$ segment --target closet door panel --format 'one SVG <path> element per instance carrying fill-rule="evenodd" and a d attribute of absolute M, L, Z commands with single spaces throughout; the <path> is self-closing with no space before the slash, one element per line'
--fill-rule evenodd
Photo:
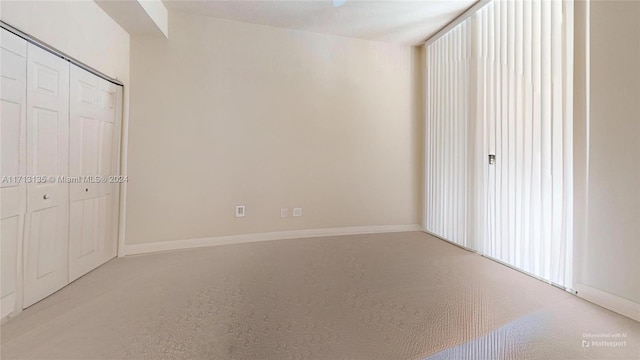
<path fill-rule="evenodd" d="M 115 257 L 117 250 L 117 208 L 114 206 L 115 202 L 115 195 L 106 195 L 97 198 L 96 210 L 98 219 L 100 220 L 97 225 L 98 229 L 98 237 L 97 242 L 100 254 L 101 254 L 101 264 Z"/>
<path fill-rule="evenodd" d="M 31 305 L 59 289 L 68 283 L 68 222 L 69 218 L 68 185 L 63 182 L 50 181 L 50 177 L 66 176 L 68 172 L 68 123 L 69 63 L 29 43 L 27 61 L 27 162 L 27 175 L 37 177 L 26 184 L 27 197 L 27 208 L 25 242 L 24 307 Z"/>
<path fill-rule="evenodd" d="M 119 192 L 120 183 L 112 177 L 119 175 L 119 156 L 120 122 L 117 112 L 119 108 L 117 99 L 121 96 L 117 86 L 101 79 L 100 90 L 100 106 L 101 118 L 99 156 L 99 175 L 108 181 L 103 181 L 99 185 L 101 219 L 103 220 L 100 224 L 104 227 L 102 243 L 103 262 L 116 256 L 117 250 L 117 239 Z"/>
<path fill-rule="evenodd" d="M 21 266 L 23 233 L 26 205 L 26 185 L 22 178 L 26 173 L 26 61 L 27 45 L 26 41 L 2 29 L 0 36 L 0 175 L 4 179 L 0 183 L 0 249 L 1 253 L 0 306 L 0 317 L 4 317 L 15 311 L 21 310 L 21 284 L 19 280 L 22 275 Z"/>
<path fill-rule="evenodd" d="M 1 316 L 3 317 L 11 313 L 16 310 L 17 292 L 17 274 L 19 247 L 21 245 L 22 227 L 24 219 L 24 215 L 16 215 L 14 216 L 9 216 L 0 220 L 0 227 L 1 245 L 0 249 L 1 253 L 2 270 L 0 279 L 1 283 L 0 293 L 1 301 Z"/>
<path fill-rule="evenodd" d="M 117 164 L 117 146 L 114 129 L 115 119 L 115 86 L 73 65 L 71 72 L 70 108 L 71 112 L 70 146 L 71 150 L 70 173 L 72 177 L 81 179 L 81 181 L 71 184 L 71 212 L 70 261 L 69 265 L 71 282 L 115 256 L 116 242 L 113 218 L 113 202 L 114 186 L 108 177 L 114 175 L 114 160 Z"/>
<path fill-rule="evenodd" d="M 98 235 L 98 222 L 97 201 L 93 198 L 88 199 L 72 201 L 71 205 L 70 240 L 70 278 L 73 280 L 81 276 L 95 267 L 99 260 Z"/>
<path fill-rule="evenodd" d="M 119 193 L 119 182 L 114 180 L 113 176 L 117 176 L 119 172 L 118 167 L 119 163 L 118 159 L 120 139 L 120 124 L 118 114 L 118 87 L 110 82 L 101 79 L 99 103 L 100 107 L 100 137 L 98 171 L 100 176 L 106 180 L 99 184 L 100 201 L 99 206 L 102 220 L 100 224 L 104 230 L 100 232 L 103 237 L 100 243 L 103 262 L 116 256 L 118 242 L 117 238 Z"/>
<path fill-rule="evenodd" d="M 97 111 L 98 101 L 98 82 L 96 77 L 72 65 L 71 72 L 70 106 L 70 176 L 76 181 L 70 184 L 71 202 L 78 200 L 94 198 L 97 187 L 84 177 L 97 175 L 98 130 L 99 124 Z"/>
<path fill-rule="evenodd" d="M 117 175 L 118 170 L 119 124 L 116 120 L 116 107 L 117 90 L 116 86 L 104 80 L 101 80 L 100 89 L 99 118 L 101 120 L 99 132 L 100 141 L 99 148 L 99 174 L 103 176 Z M 106 181 L 101 184 L 101 195 L 112 194 L 117 187 L 115 182 Z"/>
<path fill-rule="evenodd" d="M 98 175 L 99 130 L 100 126 L 99 111 L 99 82 L 97 77 L 83 70 L 73 66 L 71 70 L 70 111 L 70 148 L 71 152 L 70 165 L 70 175 L 82 181 L 71 184 L 70 253 L 70 261 L 69 265 L 71 282 L 99 265 L 101 258 L 97 243 L 97 225 L 99 221 L 96 209 L 97 185 L 91 182 L 93 177 Z"/>

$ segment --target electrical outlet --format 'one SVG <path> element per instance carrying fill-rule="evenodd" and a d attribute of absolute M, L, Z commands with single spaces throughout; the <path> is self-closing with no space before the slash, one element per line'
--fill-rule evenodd
<path fill-rule="evenodd" d="M 288 208 L 281 208 L 280 213 L 281 218 L 285 218 L 288 217 Z"/>
<path fill-rule="evenodd" d="M 239 205 L 235 207 L 235 217 L 237 218 L 246 216 L 245 215 L 245 206 L 243 205 Z"/>
<path fill-rule="evenodd" d="M 302 208 L 293 208 L 293 216 L 296 217 L 301 217 L 302 215 Z"/>

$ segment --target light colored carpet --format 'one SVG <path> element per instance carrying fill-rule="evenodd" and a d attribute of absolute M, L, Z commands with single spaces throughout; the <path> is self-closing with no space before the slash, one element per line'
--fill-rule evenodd
<path fill-rule="evenodd" d="M 364 359 L 640 359 L 640 324 L 494 262 L 422 233 L 401 233 L 286 240 L 223 246 L 116 259 L 85 276 L 2 326 L 1 359 L 97 359 Z M 583 335 L 626 333 L 625 344 L 617 347 L 582 346 Z"/>

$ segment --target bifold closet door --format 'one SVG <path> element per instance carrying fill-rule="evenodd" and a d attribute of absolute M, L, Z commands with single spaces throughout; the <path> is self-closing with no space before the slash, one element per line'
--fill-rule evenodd
<path fill-rule="evenodd" d="M 21 306 L 19 297 L 21 284 L 21 271 L 22 243 L 25 213 L 26 209 L 26 183 L 22 179 L 26 174 L 26 68 L 27 42 L 1 28 L 0 59 L 1 72 L 0 95 L 1 106 L 0 123 L 0 154 L 1 168 L 0 199 L 1 203 L 0 214 L 1 267 L 0 292 L 1 302 L 0 307 L 2 318 Z"/>
<path fill-rule="evenodd" d="M 27 141 L 26 152 L 27 176 L 52 177 L 68 175 L 69 87 L 69 63 L 62 59 L 29 43 L 27 55 Z M 26 184 L 27 200 L 27 207 L 24 243 L 24 259 L 25 263 L 24 284 L 24 308 L 29 306 L 65 286 L 68 282 L 69 187 L 67 183 L 32 181 Z"/>
<path fill-rule="evenodd" d="M 117 215 L 118 185 L 112 177 L 117 173 L 117 167 L 119 122 L 116 121 L 116 107 L 117 87 L 110 83 L 76 66 L 71 66 L 70 114 L 70 176 L 81 181 L 70 184 L 70 232 L 69 273 L 70 281 L 74 280 L 110 259 L 116 256 Z"/>

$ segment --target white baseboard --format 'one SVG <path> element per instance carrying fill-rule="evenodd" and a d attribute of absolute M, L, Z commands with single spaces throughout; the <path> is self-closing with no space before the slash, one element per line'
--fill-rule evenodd
<path fill-rule="evenodd" d="M 423 230 L 420 225 L 383 225 L 381 226 L 371 226 L 349 227 L 316 229 L 247 234 L 213 237 L 179 240 L 127 245 L 125 247 L 125 255 L 131 255 L 144 254 L 165 251 L 177 250 L 222 245 L 274 240 L 348 235 L 383 233 L 415 231 Z"/>
<path fill-rule="evenodd" d="M 640 322 L 640 304 L 632 301 L 606 292 L 583 284 L 575 283 L 574 286 L 578 296 L 586 300 L 625 316 Z"/>

